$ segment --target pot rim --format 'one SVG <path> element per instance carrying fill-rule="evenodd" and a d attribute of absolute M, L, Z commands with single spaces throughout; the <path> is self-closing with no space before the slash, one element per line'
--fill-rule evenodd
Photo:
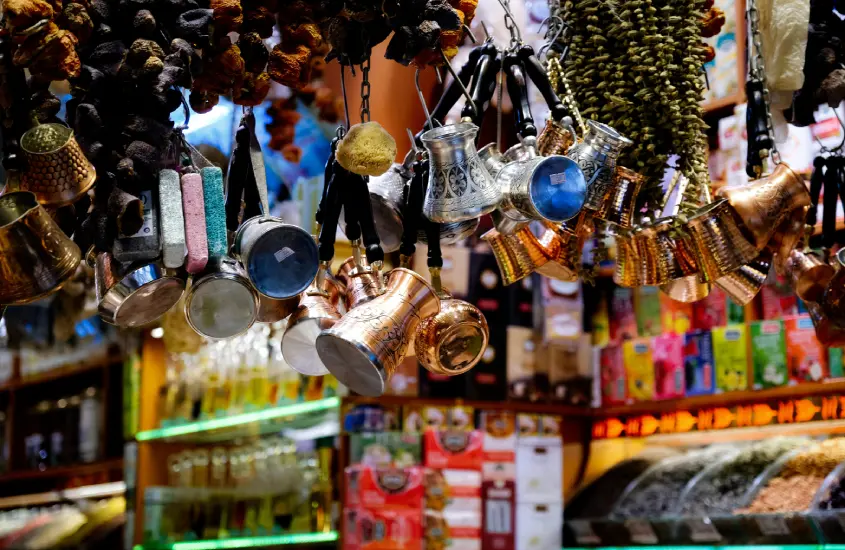
<path fill-rule="evenodd" d="M 63 124 L 55 122 L 49 122 L 36 125 L 25 132 L 24 133 L 19 140 L 21 151 L 26 155 L 38 156 L 54 154 L 67 145 L 74 136 L 73 130 L 69 127 Z M 24 144 L 27 135 L 41 128 L 43 126 L 51 126 L 60 128 L 67 133 L 63 141 L 52 149 L 44 152 L 38 152 L 27 149 Z"/>
<path fill-rule="evenodd" d="M 3 194 L 0 198 L 0 203 L 5 199 L 13 200 L 14 201 L 28 199 L 32 201 L 32 205 L 27 207 L 25 211 L 9 222 L 5 224 L 0 224 L 0 231 L 8 228 L 19 221 L 24 218 L 34 210 L 41 206 L 34 192 L 20 190 L 22 191 L 16 191 Z"/>
<path fill-rule="evenodd" d="M 465 137 L 471 134 L 477 133 L 479 128 L 473 122 L 460 122 L 431 129 L 422 134 L 420 138 L 424 143 L 432 143 L 436 140 L 444 139 L 447 140 L 453 140 Z"/>

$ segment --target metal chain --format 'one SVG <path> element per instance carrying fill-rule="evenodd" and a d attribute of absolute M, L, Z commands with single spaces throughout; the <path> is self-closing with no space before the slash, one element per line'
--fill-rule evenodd
<path fill-rule="evenodd" d="M 370 96 L 370 83 L 368 78 L 370 67 L 370 57 L 368 56 L 361 64 L 362 75 L 361 92 L 361 107 L 360 114 L 361 122 L 369 122 L 370 120 L 369 100 Z"/>
<path fill-rule="evenodd" d="M 781 164 L 781 158 L 776 146 L 771 111 L 771 103 L 764 62 L 762 40 L 759 28 L 759 13 L 756 7 L 756 0 L 748 0 L 747 13 L 754 50 L 753 55 L 749 51 L 749 72 L 751 76 L 761 81 L 763 90 L 764 108 L 766 119 L 767 132 L 772 144 L 771 149 L 771 156 L 775 164 Z"/>
<path fill-rule="evenodd" d="M 510 7 L 509 0 L 498 0 L 505 13 L 504 20 L 505 26 L 510 34 L 510 40 L 509 49 L 516 50 L 522 42 L 521 33 L 519 28 L 511 12 Z"/>
<path fill-rule="evenodd" d="M 582 133 L 582 135 L 586 135 L 587 131 L 586 125 L 579 110 L 573 94 L 558 58 L 553 56 L 548 58 L 546 68 L 549 75 L 557 92 L 560 93 L 561 86 L 564 92 L 560 97 L 565 106 L 572 112 L 575 118 L 579 129 Z"/>

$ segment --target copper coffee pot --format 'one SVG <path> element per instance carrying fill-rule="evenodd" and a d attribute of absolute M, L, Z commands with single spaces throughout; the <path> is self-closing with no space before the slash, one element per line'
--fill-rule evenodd
<path fill-rule="evenodd" d="M 752 301 L 762 287 L 768 276 L 772 263 L 772 253 L 765 249 L 755 260 L 717 279 L 714 283 L 724 291 L 739 305 L 746 305 Z"/>
<path fill-rule="evenodd" d="M 785 266 L 787 276 L 798 297 L 807 302 L 820 302 L 823 298 L 824 294 L 835 274 L 835 269 L 820 256 L 812 252 L 796 249 L 792 249 Z"/>

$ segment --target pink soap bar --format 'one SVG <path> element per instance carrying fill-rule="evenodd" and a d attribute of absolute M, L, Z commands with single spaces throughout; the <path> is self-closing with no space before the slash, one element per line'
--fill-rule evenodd
<path fill-rule="evenodd" d="M 200 173 L 190 173 L 183 175 L 181 180 L 187 254 L 186 268 L 189 273 L 196 273 L 204 269 L 208 261 L 208 249 L 202 179 Z"/>

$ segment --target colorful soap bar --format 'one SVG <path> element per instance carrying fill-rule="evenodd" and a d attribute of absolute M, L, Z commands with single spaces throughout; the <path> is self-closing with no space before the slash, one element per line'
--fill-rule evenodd
<path fill-rule="evenodd" d="M 162 239 L 162 254 L 165 267 L 176 268 L 183 266 L 185 253 L 185 233 L 182 196 L 179 174 L 175 170 L 166 169 L 159 172 L 159 196 L 161 205 L 160 220 Z"/>
<path fill-rule="evenodd" d="M 187 254 L 186 268 L 189 273 L 197 273 L 205 268 L 208 261 L 208 249 L 202 177 L 197 173 L 190 173 L 182 176 L 182 201 L 184 213 L 184 228 L 186 240 Z"/>
<path fill-rule="evenodd" d="M 207 167 L 201 169 L 208 249 L 210 257 L 221 257 L 227 254 L 227 239 L 222 169 L 215 167 Z"/>

